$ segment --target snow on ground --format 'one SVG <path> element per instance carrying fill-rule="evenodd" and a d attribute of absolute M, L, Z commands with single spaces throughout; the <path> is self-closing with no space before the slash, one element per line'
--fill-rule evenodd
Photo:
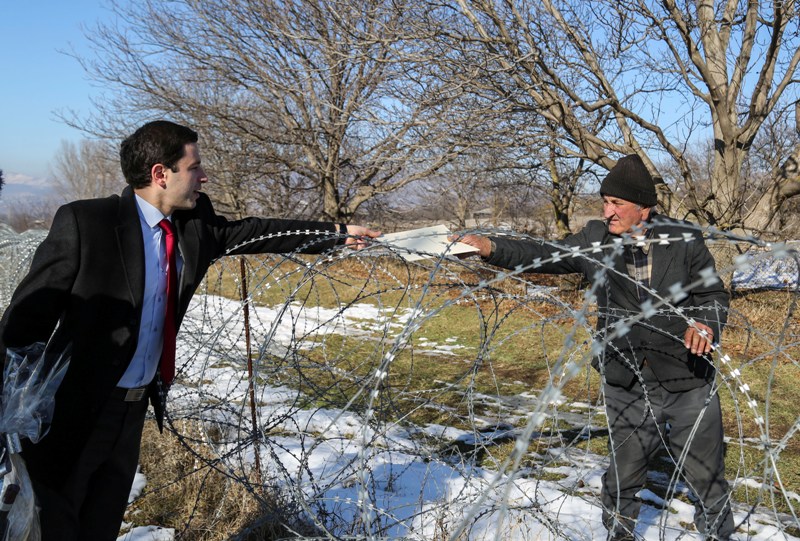
<path fill-rule="evenodd" d="M 136 527 L 117 539 L 119 540 L 130 541 L 174 541 L 175 537 L 175 533 L 174 529 L 157 527 L 158 526 L 145 526 L 143 527 Z"/>
<path fill-rule="evenodd" d="M 754 248 L 739 257 L 738 264 L 732 276 L 731 288 L 739 290 L 759 289 L 797 290 L 799 286 L 800 270 L 797 262 L 786 250 L 780 249 L 775 245 L 768 249 L 760 249 Z M 795 250 L 798 246 L 797 242 L 790 242 L 785 245 Z"/>
<path fill-rule="evenodd" d="M 263 385 L 258 388 L 258 415 L 263 425 L 267 419 L 274 431 L 257 449 L 269 470 L 294 497 L 301 498 L 323 523 L 338 535 L 348 535 L 351 524 L 372 523 L 373 538 L 428 540 L 450 536 L 477 541 L 487 540 L 526 541 L 554 539 L 575 540 L 605 539 L 599 500 L 600 480 L 608 459 L 576 448 L 550 449 L 548 467 L 497 470 L 481 467 L 460 455 L 441 451 L 449 444 L 490 445 L 493 438 L 516 438 L 522 431 L 508 425 L 495 432 L 468 431 L 440 425 L 415 426 L 367 423 L 362 413 L 331 409 L 301 409 L 299 393 L 287 387 Z M 192 364 L 181 369 L 182 385 L 175 387 L 170 407 L 174 412 L 192 408 L 210 397 L 223 397 L 237 408 L 215 411 L 217 416 L 229 416 L 230 427 L 239 424 L 235 413 L 244 405 L 248 388 L 240 366 L 223 360 L 237 350 L 243 359 L 244 343 L 239 318 L 241 303 L 216 297 L 196 297 L 179 338 L 186 359 L 193 351 L 213 350 L 207 355 L 195 355 Z M 267 331 L 253 340 L 261 345 L 269 338 L 269 349 L 284 352 L 299 334 L 358 333 L 374 335 L 375 326 L 397 333 L 405 322 L 389 319 L 377 307 L 365 304 L 349 307 L 345 315 L 336 310 L 290 306 L 251 309 L 251 317 L 262 322 Z M 636 532 L 644 539 L 669 541 L 702 539 L 696 532 L 688 532 L 684 524 L 693 524 L 694 507 L 676 498 L 666 502 L 647 489 L 640 494 L 644 501 Z M 785 534 L 774 513 L 735 509 L 736 524 L 747 521 L 732 538 L 736 540 L 798 539 Z M 120 539 L 126 541 L 172 541 L 175 531 L 139 526 Z M 255 448 L 250 444 L 237 457 L 252 465 Z M 242 442 L 228 440 L 220 455 L 233 450 Z M 573 410 L 591 410 L 595 406 L 575 402 Z M 133 492 L 140 492 L 143 480 L 138 477 Z M 443 351 L 451 351 L 457 344 L 449 340 Z M 208 328 L 209 315 L 213 315 L 215 329 Z M 422 342 L 426 350 L 437 346 Z"/>

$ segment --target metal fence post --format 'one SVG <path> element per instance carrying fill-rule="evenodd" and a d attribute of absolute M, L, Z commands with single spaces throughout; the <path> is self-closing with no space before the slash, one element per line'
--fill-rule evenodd
<path fill-rule="evenodd" d="M 252 427 L 252 435 L 254 443 L 259 441 L 260 435 L 257 422 L 254 373 L 251 346 L 249 314 L 249 296 L 247 283 L 246 264 L 246 260 L 245 256 L 240 256 L 241 292 L 241 297 L 243 304 L 244 330 L 245 334 L 248 378 L 248 389 Z M 259 447 L 256 444 L 254 456 L 256 480 L 259 486 L 262 484 L 262 472 L 261 472 Z"/>

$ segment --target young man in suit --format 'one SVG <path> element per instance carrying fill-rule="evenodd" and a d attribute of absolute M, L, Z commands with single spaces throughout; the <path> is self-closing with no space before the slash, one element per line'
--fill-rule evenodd
<path fill-rule="evenodd" d="M 69 352 L 70 366 L 55 396 L 55 412 L 49 432 L 36 444 L 25 441 L 23 452 L 41 509 L 43 540 L 103 541 L 116 539 L 138 462 L 141 435 L 148 402 L 152 403 L 161 428 L 166 394 L 174 373 L 174 337 L 196 289 L 213 260 L 231 253 L 321 253 L 343 242 L 356 248 L 380 233 L 358 226 L 320 222 L 250 218 L 232 221 L 216 214 L 202 188 L 208 179 L 202 167 L 196 132 L 167 120 L 146 123 L 121 143 L 120 162 L 128 186 L 120 196 L 72 202 L 58 209 L 47 237 L 36 251 L 29 273 L 20 283 L 0 323 L 1 350 L 49 341 L 48 350 Z M 285 235 L 264 238 L 277 232 Z"/>
<path fill-rule="evenodd" d="M 636 154 L 621 158 L 601 183 L 604 221 L 591 221 L 580 231 L 556 244 L 471 235 L 458 239 L 475 247 L 486 262 L 508 269 L 527 267 L 532 273 L 581 273 L 588 281 L 595 281 L 598 313 L 596 342 L 604 346 L 592 363 L 602 376 L 609 430 L 610 465 L 602 480 L 603 519 L 611 540 L 634 540 L 634 524 L 642 502 L 635 495 L 645 484 L 649 458 L 668 440 L 674 460 L 682 459 L 682 477 L 698 497 L 695 516 L 696 528 L 710 539 L 727 539 L 734 529 L 723 459 L 723 431 L 719 398 L 713 386 L 715 370 L 710 355 L 712 343 L 717 342 L 728 312 L 729 296 L 716 274 L 714 261 L 697 229 L 690 224 L 656 215 L 657 196 L 653 180 L 642 160 Z M 669 298 L 673 308 L 665 306 L 654 312 L 642 309 Z M 621 237 L 629 240 L 622 251 L 613 247 Z M 671 294 L 676 283 L 686 295 L 682 298 Z M 630 242 L 633 234 L 645 236 L 640 242 Z M 554 259 L 554 251 L 570 255 Z M 574 258 L 572 249 L 586 250 Z M 657 240 L 666 238 L 679 240 L 666 243 Z M 546 262 L 534 266 L 536 258 Z M 664 430 L 667 423 L 670 427 L 668 437 Z"/>

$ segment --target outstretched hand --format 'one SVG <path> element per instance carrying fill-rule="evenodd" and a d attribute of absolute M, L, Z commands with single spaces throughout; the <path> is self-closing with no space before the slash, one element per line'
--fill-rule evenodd
<path fill-rule="evenodd" d="M 353 225 L 346 225 L 348 237 L 345 240 L 345 246 L 358 250 L 362 249 L 369 245 L 368 239 L 376 238 L 383 234 L 379 231 L 373 230 L 363 226 Z"/>
<path fill-rule="evenodd" d="M 492 244 L 490 239 L 481 235 L 471 234 L 461 236 L 459 235 L 451 235 L 447 237 L 450 242 L 460 242 L 476 248 L 478 251 L 477 253 L 482 257 L 487 257 L 491 255 Z M 475 255 L 472 253 L 462 254 L 456 256 L 462 258 Z"/>

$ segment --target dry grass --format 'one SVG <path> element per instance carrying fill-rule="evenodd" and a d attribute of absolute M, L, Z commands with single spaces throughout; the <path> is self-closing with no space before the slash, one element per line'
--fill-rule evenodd
<path fill-rule="evenodd" d="M 154 421 L 147 420 L 143 437 L 140 461 L 147 480 L 145 492 L 128 509 L 125 520 L 136 525 L 156 524 L 176 530 L 179 539 L 189 541 L 211 541 L 236 539 L 243 541 L 266 541 L 291 537 L 298 531 L 310 535 L 315 533 L 311 527 L 299 520 L 296 508 L 282 499 L 277 490 L 264 489 L 256 483 L 250 484 L 235 480 L 212 467 L 215 458 L 204 447 L 193 444 L 192 448 L 204 452 L 203 456 L 194 456 L 173 433 L 159 433 Z M 180 421 L 176 427 L 185 438 L 200 434 L 197 424 L 191 421 Z"/>

